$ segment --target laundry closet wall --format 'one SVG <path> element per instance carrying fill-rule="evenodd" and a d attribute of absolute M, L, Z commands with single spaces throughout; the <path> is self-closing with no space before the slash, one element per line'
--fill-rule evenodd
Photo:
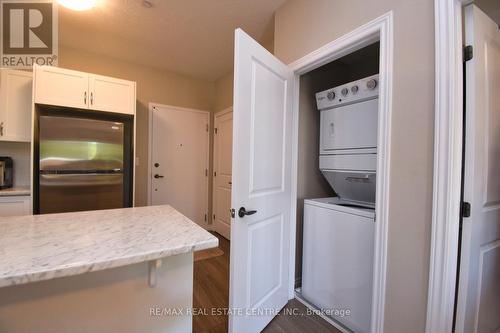
<path fill-rule="evenodd" d="M 385 311 L 385 332 L 421 332 L 425 330 L 431 227 L 433 159 L 434 111 L 434 0 L 382 0 L 376 1 L 354 0 L 288 0 L 275 14 L 275 55 L 285 63 L 290 63 L 383 14 L 392 10 L 394 15 L 393 113 L 392 120 L 388 257 L 387 288 Z"/>

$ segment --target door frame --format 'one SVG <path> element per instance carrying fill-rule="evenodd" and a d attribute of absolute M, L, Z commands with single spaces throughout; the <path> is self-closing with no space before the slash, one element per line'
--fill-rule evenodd
<path fill-rule="evenodd" d="M 162 107 L 171 109 L 176 111 L 200 113 L 202 114 L 206 114 L 208 119 L 208 127 L 206 132 L 207 138 L 206 174 L 205 181 L 206 205 L 206 211 L 207 217 L 204 226 L 208 228 L 210 219 L 209 214 L 209 210 L 210 206 L 209 201 L 209 173 L 210 167 L 209 163 L 210 157 L 210 131 L 212 118 L 210 111 L 196 109 L 186 108 L 163 104 L 150 102 L 148 108 L 148 129 L 149 127 L 148 136 L 148 168 L 147 199 L 148 206 L 150 206 L 152 201 L 152 166 L 153 162 L 152 155 L 153 133 L 153 109 Z"/>
<path fill-rule="evenodd" d="M 454 312 L 456 289 L 459 246 L 459 223 L 461 211 L 461 180 L 463 136 L 463 74 L 462 7 L 473 1 L 467 0 L 435 0 L 435 109 L 434 164 L 432 226 L 426 329 L 426 333 L 452 332 L 454 320 Z"/>
<path fill-rule="evenodd" d="M 290 64 L 295 76 L 295 88 L 292 114 L 293 118 L 292 179 L 292 211 L 291 218 L 289 298 L 294 298 L 295 266 L 296 219 L 298 139 L 298 124 L 300 76 L 305 74 L 321 66 L 358 50 L 376 41 L 380 41 L 380 51 L 379 74 L 380 80 L 379 101 L 378 138 L 377 165 L 376 215 L 374 258 L 374 265 L 372 307 L 371 332 L 382 333 L 384 329 L 387 259 L 390 189 L 391 135 L 393 68 L 393 12 L 389 11 L 381 16 L 338 38 Z"/>
<path fill-rule="evenodd" d="M 225 109 L 215 112 L 213 116 L 214 121 L 213 122 L 214 128 L 212 133 L 213 141 L 213 149 L 212 172 L 211 176 L 212 178 L 212 192 L 211 213 L 210 220 L 212 221 L 210 230 L 214 231 L 219 232 L 216 227 L 216 221 L 212 218 L 215 213 L 216 205 L 216 190 L 214 173 L 216 170 L 216 165 L 218 165 L 217 160 L 217 148 L 215 134 L 216 118 L 227 114 L 233 112 L 233 105 Z"/>

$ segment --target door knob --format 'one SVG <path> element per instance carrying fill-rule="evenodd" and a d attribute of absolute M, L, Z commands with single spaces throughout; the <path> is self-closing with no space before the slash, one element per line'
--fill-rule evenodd
<path fill-rule="evenodd" d="M 241 219 L 242 218 L 245 216 L 252 215 L 258 212 L 255 210 L 246 211 L 245 207 L 241 207 L 238 211 L 238 215 Z"/>
<path fill-rule="evenodd" d="M 155 179 L 164 178 L 164 176 L 163 175 L 155 174 L 154 177 Z"/>

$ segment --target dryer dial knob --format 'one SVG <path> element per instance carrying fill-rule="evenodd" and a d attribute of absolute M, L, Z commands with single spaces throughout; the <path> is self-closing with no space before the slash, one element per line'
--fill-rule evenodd
<path fill-rule="evenodd" d="M 334 99 L 336 95 L 334 91 L 331 91 L 327 93 L 327 97 L 329 101 L 330 99 L 330 101 Z"/>
<path fill-rule="evenodd" d="M 347 88 L 343 88 L 341 91 L 341 93 L 343 96 L 347 96 L 347 95 L 349 91 Z"/>
<path fill-rule="evenodd" d="M 358 85 L 353 85 L 355 86 L 351 87 L 351 91 L 354 95 L 355 94 L 357 93 L 359 89 Z"/>
<path fill-rule="evenodd" d="M 371 90 L 375 89 L 377 85 L 377 81 L 375 79 L 371 79 L 367 81 L 366 85 L 369 90 Z"/>

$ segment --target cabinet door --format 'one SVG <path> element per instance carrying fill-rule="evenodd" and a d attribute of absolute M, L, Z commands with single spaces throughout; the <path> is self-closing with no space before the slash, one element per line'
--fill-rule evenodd
<path fill-rule="evenodd" d="M 49 66 L 36 66 L 34 79 L 35 83 L 34 91 L 35 97 L 35 103 L 80 108 L 88 108 L 89 101 L 88 84 L 88 74 L 86 73 Z"/>
<path fill-rule="evenodd" d="M 29 142 L 31 139 L 31 125 L 32 103 L 32 72 L 2 69 L 0 81 L 0 140 L 5 141 L 22 141 Z"/>
<path fill-rule="evenodd" d="M 0 197 L 0 217 L 30 215 L 31 213 L 30 196 L 8 196 L 6 197 Z"/>
<path fill-rule="evenodd" d="M 135 114 L 135 108 L 136 99 L 135 94 L 135 82 L 97 75 L 89 74 L 89 89 L 90 93 L 89 108 L 95 110 L 112 112 L 130 114 Z"/>

